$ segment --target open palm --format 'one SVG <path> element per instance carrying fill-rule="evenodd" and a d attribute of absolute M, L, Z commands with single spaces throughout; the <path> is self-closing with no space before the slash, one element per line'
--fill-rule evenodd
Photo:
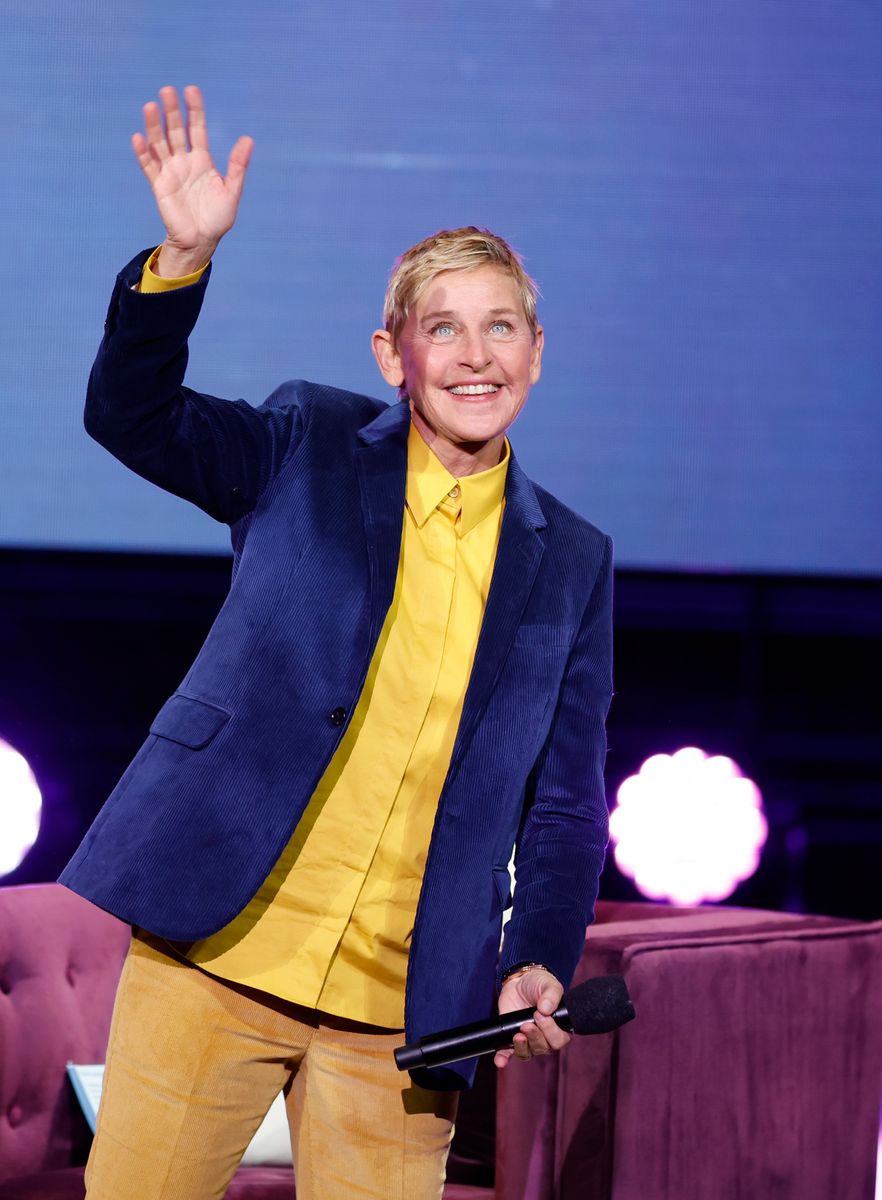
<path fill-rule="evenodd" d="M 220 239 L 234 223 L 254 140 L 246 136 L 240 137 L 230 153 L 226 178 L 219 173 L 209 151 L 204 107 L 200 88 L 191 84 L 184 89 L 187 117 L 186 129 L 174 86 L 160 89 L 162 108 L 153 100 L 143 106 L 146 136 L 136 132 L 132 137 L 133 149 L 152 189 L 171 246 L 181 251 L 203 251 L 210 256 Z"/>

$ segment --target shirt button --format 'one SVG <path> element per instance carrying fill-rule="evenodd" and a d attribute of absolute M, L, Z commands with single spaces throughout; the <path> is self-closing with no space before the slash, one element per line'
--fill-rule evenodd
<path fill-rule="evenodd" d="M 329 713 L 329 718 L 332 724 L 333 725 L 338 727 L 344 724 L 346 717 L 346 710 L 341 707 L 337 707 Z"/>
<path fill-rule="evenodd" d="M 448 494 L 451 498 L 456 499 L 460 493 L 460 489 L 459 485 L 455 485 L 449 492 Z"/>

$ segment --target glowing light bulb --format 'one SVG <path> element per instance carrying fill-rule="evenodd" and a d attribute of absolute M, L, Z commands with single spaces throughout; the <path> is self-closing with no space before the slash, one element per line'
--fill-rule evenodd
<path fill-rule="evenodd" d="M 6 875 L 17 867 L 36 840 L 39 830 L 42 805 L 42 797 L 32 770 L 24 757 L 0 737 L 0 876 Z"/>
<path fill-rule="evenodd" d="M 610 830 L 616 864 L 646 897 L 686 905 L 723 899 L 756 870 L 768 831 L 759 790 L 730 757 L 709 755 L 696 747 L 686 747 L 671 755 L 655 754 L 645 761 L 637 774 L 624 780 L 617 792 L 617 805 L 610 815 Z"/>

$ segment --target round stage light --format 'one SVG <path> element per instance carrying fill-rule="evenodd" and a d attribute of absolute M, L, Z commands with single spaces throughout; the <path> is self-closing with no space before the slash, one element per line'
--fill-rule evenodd
<path fill-rule="evenodd" d="M 730 757 L 708 754 L 692 746 L 670 754 L 657 754 L 644 761 L 639 773 L 626 779 L 617 790 L 617 805 L 610 815 L 610 833 L 616 864 L 646 897 L 685 905 L 722 900 L 756 870 L 768 830 L 759 790 Z"/>
<path fill-rule="evenodd" d="M 0 737 L 0 877 L 8 874 L 17 867 L 36 840 L 39 830 L 42 805 L 42 797 L 32 770 L 24 757 Z"/>

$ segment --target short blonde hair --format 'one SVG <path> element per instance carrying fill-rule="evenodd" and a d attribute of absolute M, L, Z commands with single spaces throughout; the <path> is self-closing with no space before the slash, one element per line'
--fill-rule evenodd
<path fill-rule="evenodd" d="M 396 261 L 386 291 L 383 314 L 385 329 L 391 334 L 393 345 L 397 345 L 398 338 L 410 311 L 420 295 L 435 276 L 447 270 L 468 270 L 487 265 L 498 266 L 509 274 L 516 284 L 533 335 L 538 330 L 537 301 L 540 293 L 537 284 L 525 271 L 519 255 L 505 240 L 485 229 L 469 226 L 451 230 L 443 230 L 431 235 L 409 249 Z"/>

